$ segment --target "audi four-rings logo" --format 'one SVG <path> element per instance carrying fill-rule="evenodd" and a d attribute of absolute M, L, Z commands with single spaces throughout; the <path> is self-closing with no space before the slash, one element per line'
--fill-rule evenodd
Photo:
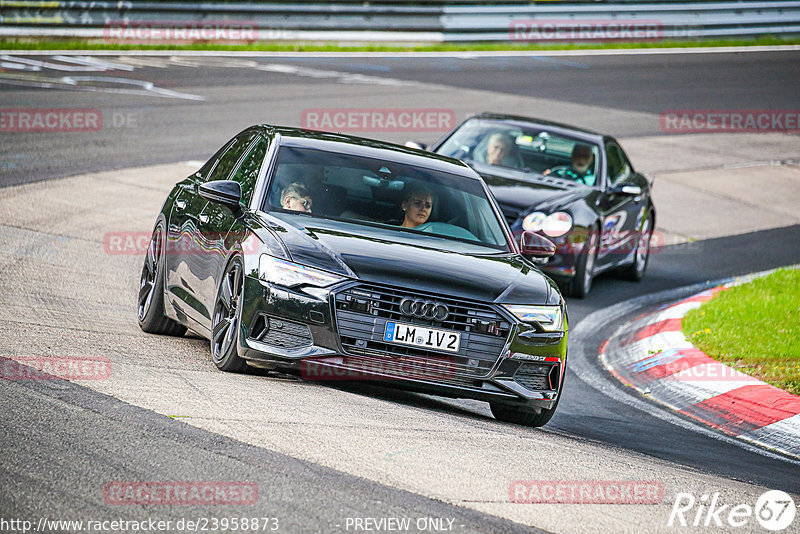
<path fill-rule="evenodd" d="M 400 312 L 407 316 L 441 322 L 447 318 L 449 314 L 449 310 L 446 305 L 435 302 L 409 298 L 404 298 L 400 303 Z"/>

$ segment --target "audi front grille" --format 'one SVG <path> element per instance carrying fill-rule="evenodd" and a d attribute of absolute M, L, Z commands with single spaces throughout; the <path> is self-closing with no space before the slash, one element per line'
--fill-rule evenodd
<path fill-rule="evenodd" d="M 498 360 L 510 334 L 511 322 L 491 306 L 456 298 L 369 284 L 358 284 L 341 289 L 334 294 L 336 324 L 344 352 L 354 366 L 391 361 L 402 365 L 386 365 L 387 369 L 408 369 L 427 369 L 436 381 L 463 383 L 487 376 Z M 387 320 L 396 322 L 459 332 L 461 339 L 458 352 L 454 353 L 384 342 L 384 333 Z M 422 318 L 409 313 L 409 302 L 433 303 L 433 308 L 438 310 L 433 319 Z M 443 315 L 435 305 L 445 306 L 448 314 L 443 320 L 436 320 Z"/>

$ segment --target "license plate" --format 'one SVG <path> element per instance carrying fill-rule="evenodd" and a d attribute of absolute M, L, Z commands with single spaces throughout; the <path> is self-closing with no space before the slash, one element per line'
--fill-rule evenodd
<path fill-rule="evenodd" d="M 417 325 L 412 325 L 387 321 L 383 339 L 389 342 L 414 346 L 424 348 L 429 348 L 452 352 L 458 352 L 460 341 L 460 333 L 445 330 L 433 329 Z"/>

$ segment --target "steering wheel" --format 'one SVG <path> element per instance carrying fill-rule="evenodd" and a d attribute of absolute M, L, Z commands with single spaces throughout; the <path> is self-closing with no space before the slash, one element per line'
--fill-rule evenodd
<path fill-rule="evenodd" d="M 570 169 L 570 167 L 566 165 L 559 165 L 550 168 L 548 173 L 546 174 L 552 174 L 558 172 L 565 172 Z"/>
<path fill-rule="evenodd" d="M 480 241 L 474 234 L 462 227 L 442 222 L 427 222 L 415 227 L 415 229 L 424 232 L 448 237 L 452 237 L 477 241 Z"/>
<path fill-rule="evenodd" d="M 585 184 L 587 184 L 585 177 L 579 175 L 573 171 L 571 166 L 565 165 L 561 165 L 550 168 L 548 173 L 545 175 L 548 176 L 553 175 L 557 177 L 568 179 Z"/>

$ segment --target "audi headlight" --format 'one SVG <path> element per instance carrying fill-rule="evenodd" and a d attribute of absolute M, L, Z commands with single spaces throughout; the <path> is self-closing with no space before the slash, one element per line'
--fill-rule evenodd
<path fill-rule="evenodd" d="M 519 319 L 526 323 L 533 323 L 539 325 L 544 331 L 555 332 L 563 330 L 563 316 L 561 306 L 539 306 L 517 305 L 504 305 L 504 307 Z"/>
<path fill-rule="evenodd" d="M 302 285 L 310 285 L 320 287 L 326 287 L 342 281 L 343 277 L 317 269 L 274 257 L 263 253 L 259 259 L 259 278 L 275 284 L 287 287 L 292 287 Z"/>
<path fill-rule="evenodd" d="M 522 228 L 527 231 L 541 232 L 550 237 L 559 237 L 565 234 L 571 230 L 573 225 L 573 220 L 570 214 L 563 212 L 557 212 L 547 215 L 542 212 L 532 212 L 523 219 Z"/>

